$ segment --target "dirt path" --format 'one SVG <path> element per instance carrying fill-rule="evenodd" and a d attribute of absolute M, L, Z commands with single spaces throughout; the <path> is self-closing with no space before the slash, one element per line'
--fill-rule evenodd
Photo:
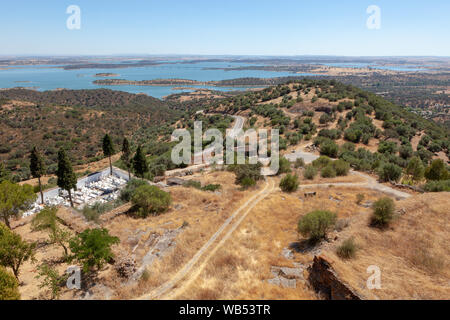
<path fill-rule="evenodd" d="M 259 202 L 275 189 L 275 183 L 270 177 L 265 183 L 264 189 L 254 195 L 235 211 L 222 225 L 216 232 L 183 268 L 170 280 L 149 293 L 138 298 L 139 300 L 156 299 L 168 299 L 177 295 L 187 288 L 196 278 L 201 272 L 207 264 L 209 260 L 231 235 L 257 203 Z M 205 254 L 207 254 L 205 258 L 198 267 L 193 270 L 193 268 Z M 186 279 L 186 281 L 169 293 L 168 291 L 174 288 L 182 279 Z M 225 234 L 220 241 L 214 245 L 215 242 L 224 232 Z M 229 227 L 227 232 L 225 233 L 226 228 Z"/>
<path fill-rule="evenodd" d="M 390 195 L 394 197 L 399 200 L 407 198 L 411 196 L 410 194 L 394 189 L 388 186 L 382 184 L 378 182 L 373 178 L 363 173 L 351 170 L 350 174 L 357 175 L 365 179 L 367 182 L 355 182 L 327 183 L 318 184 L 300 185 L 298 189 L 302 189 L 318 187 L 327 187 L 331 186 L 338 187 L 357 187 L 370 189 L 379 191 Z"/>

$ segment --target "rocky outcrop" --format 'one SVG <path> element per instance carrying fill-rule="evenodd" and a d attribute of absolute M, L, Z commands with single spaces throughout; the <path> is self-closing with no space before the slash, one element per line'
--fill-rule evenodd
<path fill-rule="evenodd" d="M 308 279 L 310 284 L 319 295 L 328 300 L 363 300 L 360 296 L 351 289 L 341 280 L 333 269 L 330 263 L 322 257 L 315 256 L 313 263 L 308 269 L 309 274 Z"/>

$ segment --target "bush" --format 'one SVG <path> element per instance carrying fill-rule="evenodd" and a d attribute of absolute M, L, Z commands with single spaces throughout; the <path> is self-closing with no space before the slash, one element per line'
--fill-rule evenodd
<path fill-rule="evenodd" d="M 304 162 L 303 158 L 297 158 L 294 165 L 295 168 L 301 168 L 305 166 L 305 162 Z"/>
<path fill-rule="evenodd" d="M 213 192 L 221 189 L 221 185 L 219 184 L 209 184 L 205 186 L 200 189 L 204 191 L 209 191 Z"/>
<path fill-rule="evenodd" d="M 327 232 L 335 225 L 337 218 L 336 214 L 328 211 L 317 210 L 309 213 L 302 217 L 299 221 L 298 226 L 298 230 L 304 237 L 308 237 L 310 241 L 315 242 L 319 241 L 326 237 Z"/>
<path fill-rule="evenodd" d="M 144 185 L 149 185 L 146 181 L 138 179 L 131 179 L 123 189 L 121 190 L 119 198 L 123 201 L 127 202 L 131 201 L 132 196 L 137 188 Z"/>
<path fill-rule="evenodd" d="M 350 169 L 350 164 L 340 159 L 333 162 L 333 167 L 335 171 L 337 176 L 347 176 Z"/>
<path fill-rule="evenodd" d="M 243 186 L 242 181 L 246 178 L 249 178 L 255 182 L 261 179 L 262 178 L 261 173 L 261 163 L 258 162 L 257 164 L 243 164 L 234 166 L 233 171 L 234 171 L 236 176 L 235 183 L 240 185 Z M 247 179 L 247 183 L 249 180 Z"/>
<path fill-rule="evenodd" d="M 376 226 L 384 227 L 388 225 L 392 220 L 394 216 L 395 205 L 393 200 L 387 197 L 383 197 L 376 201 L 372 206 L 373 211 L 372 220 L 372 224 Z"/>
<path fill-rule="evenodd" d="M 330 164 L 321 170 L 321 176 L 324 178 L 332 178 L 336 177 L 336 172 L 333 166 Z"/>
<path fill-rule="evenodd" d="M 328 156 L 332 158 L 336 158 L 338 154 L 339 147 L 338 146 L 335 142 L 331 140 L 327 140 L 320 145 L 320 153 L 323 155 Z"/>
<path fill-rule="evenodd" d="M 306 165 L 304 172 L 303 171 L 304 178 L 311 180 L 315 179 L 314 178 L 317 174 L 317 169 L 312 165 L 308 165 L 307 167 Z"/>
<path fill-rule="evenodd" d="M 336 252 L 339 257 L 345 259 L 349 259 L 354 258 L 356 254 L 357 246 L 353 238 L 349 238 L 349 239 L 344 240 L 342 244 L 337 248 Z"/>
<path fill-rule="evenodd" d="M 441 159 L 436 159 L 434 160 L 433 160 L 430 166 L 425 169 L 425 176 L 428 181 L 433 180 L 447 180 L 450 176 L 445 164 Z"/>
<path fill-rule="evenodd" d="M 378 173 L 379 177 L 382 182 L 397 181 L 400 179 L 402 173 L 402 169 L 398 165 L 391 163 L 385 163 L 380 169 Z"/>
<path fill-rule="evenodd" d="M 297 190 L 299 185 L 298 177 L 296 174 L 294 175 L 289 174 L 287 175 L 281 179 L 280 186 L 280 187 L 283 192 L 293 192 Z"/>
<path fill-rule="evenodd" d="M 165 212 L 169 208 L 171 201 L 170 194 L 162 190 L 155 186 L 151 186 L 147 184 L 140 187 L 136 189 L 135 193 L 132 197 L 131 201 L 133 205 L 133 209 L 139 217 L 146 217 L 151 214 L 156 215 Z"/>
<path fill-rule="evenodd" d="M 450 180 L 442 180 L 438 181 L 430 181 L 426 183 L 423 187 L 424 191 L 429 192 L 450 192 Z"/>
<path fill-rule="evenodd" d="M 289 160 L 284 157 L 280 157 L 279 162 L 279 167 L 278 174 L 289 173 L 291 172 L 291 164 Z"/>
<path fill-rule="evenodd" d="M 20 294 L 18 288 L 19 285 L 17 280 L 11 273 L 7 271 L 4 267 L 0 266 L 0 301 L 7 300 L 20 300 Z"/>
<path fill-rule="evenodd" d="M 357 200 L 356 201 L 357 204 L 361 204 L 365 197 L 364 194 L 358 193 L 356 196 Z"/>
<path fill-rule="evenodd" d="M 312 165 L 316 168 L 320 169 L 325 167 L 330 164 L 331 164 L 332 160 L 328 157 L 326 156 L 322 156 L 312 162 Z"/>
<path fill-rule="evenodd" d="M 256 185 L 256 181 L 253 179 L 249 177 L 244 177 L 241 181 L 240 185 L 241 185 L 243 189 L 247 189 Z"/>

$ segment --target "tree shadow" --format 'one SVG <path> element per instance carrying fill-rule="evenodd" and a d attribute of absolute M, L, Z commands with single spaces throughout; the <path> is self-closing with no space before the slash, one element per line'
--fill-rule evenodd
<path fill-rule="evenodd" d="M 309 253 L 318 248 L 318 244 L 320 244 L 320 241 L 313 241 L 309 239 L 304 239 L 296 242 L 293 242 L 289 244 L 289 248 L 294 251 L 298 253 Z"/>

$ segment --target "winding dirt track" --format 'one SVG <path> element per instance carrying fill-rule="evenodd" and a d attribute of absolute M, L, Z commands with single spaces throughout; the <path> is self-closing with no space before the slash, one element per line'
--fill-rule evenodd
<path fill-rule="evenodd" d="M 169 299 L 179 294 L 192 283 L 205 267 L 209 260 L 231 235 L 234 231 L 241 223 L 252 209 L 258 203 L 275 189 L 275 181 L 270 177 L 265 183 L 264 188 L 249 199 L 232 214 L 194 256 L 181 270 L 177 272 L 173 278 L 160 286 L 149 293 L 137 298 L 138 300 L 159 299 Z M 193 267 L 201 260 L 204 255 L 205 257 L 194 271 Z M 172 289 L 184 279 L 180 286 L 169 292 L 168 291 Z M 224 235 L 218 243 L 215 241 L 224 234 Z"/>

